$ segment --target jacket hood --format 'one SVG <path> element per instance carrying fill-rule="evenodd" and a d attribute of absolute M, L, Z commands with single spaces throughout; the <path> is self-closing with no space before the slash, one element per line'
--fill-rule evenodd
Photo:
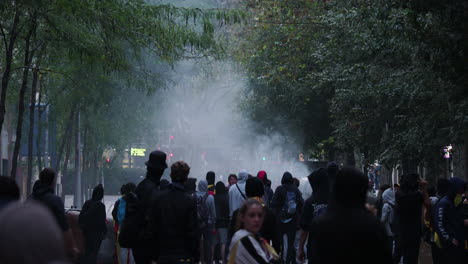
<path fill-rule="evenodd" d="M 337 207 L 342 208 L 363 208 L 365 204 L 367 196 L 368 184 L 368 178 L 360 171 L 354 168 L 342 168 L 337 174 L 336 179 L 333 190 L 333 202 Z"/>
<path fill-rule="evenodd" d="M 98 201 L 103 199 L 104 193 L 104 189 L 102 185 L 103 184 L 99 184 L 93 189 L 92 196 L 92 200 L 94 200 Z"/>
<path fill-rule="evenodd" d="M 328 177 L 328 174 L 325 168 L 319 168 L 319 169 L 311 173 L 308 177 L 309 182 L 313 192 L 313 196 L 316 203 L 328 203 L 329 198 L 330 194 L 330 185 Z"/>
<path fill-rule="evenodd" d="M 451 198 L 453 199 L 457 194 L 460 190 L 463 190 L 465 182 L 460 178 L 458 177 L 452 177 L 449 181 L 449 190 L 447 195 Z"/>
<path fill-rule="evenodd" d="M 292 184 L 293 182 L 293 177 L 291 173 L 287 171 L 285 172 L 284 173 L 282 177 L 281 184 Z"/>
<path fill-rule="evenodd" d="M 204 193 L 208 191 L 208 184 L 206 180 L 201 180 L 198 185 L 198 191 Z"/>
<path fill-rule="evenodd" d="M 247 181 L 248 175 L 247 171 L 243 170 L 241 170 L 238 175 L 237 183 L 240 184 L 238 183 L 243 183 L 241 184 L 245 183 L 246 179 Z"/>
<path fill-rule="evenodd" d="M 223 182 L 219 181 L 218 183 L 217 181 L 215 188 L 217 196 L 219 194 L 229 193 L 228 192 L 228 190 Z"/>
<path fill-rule="evenodd" d="M 388 189 L 384 191 L 382 195 L 382 200 L 383 198 L 384 203 L 387 202 L 393 205 L 395 205 L 395 195 L 393 190 L 392 189 Z"/>
<path fill-rule="evenodd" d="M 212 171 L 208 171 L 210 172 L 207 172 L 206 176 L 206 180 L 209 186 L 210 185 L 214 185 L 215 181 L 215 173 Z"/>
<path fill-rule="evenodd" d="M 40 197 L 46 194 L 47 193 L 54 193 L 54 190 L 49 186 L 45 184 L 38 180 L 34 183 L 33 188 L 33 190 L 32 195 L 35 197 Z"/>
<path fill-rule="evenodd" d="M 263 182 L 265 182 L 268 178 L 267 179 L 267 175 L 266 171 L 260 171 L 257 173 L 257 177 Z"/>

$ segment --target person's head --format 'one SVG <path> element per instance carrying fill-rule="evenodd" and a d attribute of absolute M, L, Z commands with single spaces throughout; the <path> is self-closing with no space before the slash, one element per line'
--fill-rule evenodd
<path fill-rule="evenodd" d="M 268 180 L 266 171 L 262 171 L 264 170 L 260 171 L 257 173 L 257 177 L 264 183 L 267 181 L 265 180 Z"/>
<path fill-rule="evenodd" d="M 299 188 L 300 184 L 300 182 L 297 178 L 293 178 L 293 182 L 296 187 Z"/>
<path fill-rule="evenodd" d="M 439 178 L 437 182 L 437 194 L 441 197 L 446 196 L 448 192 L 449 188 L 449 180 L 445 178 Z"/>
<path fill-rule="evenodd" d="M 136 183 L 130 182 L 126 184 L 126 189 L 127 193 L 133 192 L 135 191 L 137 186 L 134 184 Z"/>
<path fill-rule="evenodd" d="M 395 192 L 390 188 L 389 188 L 385 190 L 382 195 L 383 200 L 384 204 L 385 202 L 389 203 L 393 205 L 395 205 Z"/>
<path fill-rule="evenodd" d="M 209 186 L 210 185 L 214 185 L 215 181 L 215 173 L 212 171 L 208 171 L 210 172 L 207 172 L 206 176 L 206 180 Z"/>
<path fill-rule="evenodd" d="M 451 198 L 452 199 L 458 196 L 461 198 L 461 196 L 464 192 L 464 187 L 465 183 L 461 178 L 457 177 L 451 177 L 449 181 L 449 190 L 447 196 Z"/>
<path fill-rule="evenodd" d="M 264 185 L 262 181 L 258 178 L 257 177 L 247 178 L 245 189 L 245 193 L 248 198 L 261 197 L 264 195 Z"/>
<path fill-rule="evenodd" d="M 334 187 L 333 198 L 334 204 L 341 208 L 357 208 L 364 207 L 366 202 L 368 185 L 368 178 L 360 171 L 354 168 L 348 168 L 350 167 L 340 169 L 336 177 L 336 181 Z"/>
<path fill-rule="evenodd" d="M 206 180 L 201 180 L 200 182 L 199 180 L 198 187 L 198 191 L 204 193 L 208 191 L 208 185 Z"/>
<path fill-rule="evenodd" d="M 234 174 L 230 174 L 228 177 L 228 182 L 229 186 L 233 185 L 237 183 L 237 176 Z"/>
<path fill-rule="evenodd" d="M 187 179 L 190 172 L 190 168 L 187 163 L 186 163 L 183 161 L 178 161 L 171 165 L 171 173 L 170 175 L 172 182 L 177 183 L 184 183 Z"/>
<path fill-rule="evenodd" d="M 400 187 L 402 192 L 413 192 L 418 190 L 419 186 L 420 178 L 418 174 L 414 173 L 403 174 L 400 184 L 402 185 Z"/>
<path fill-rule="evenodd" d="M 397 183 L 396 182 L 393 186 L 394 190 L 395 193 L 399 191 L 400 187 L 401 186 Z"/>
<path fill-rule="evenodd" d="M 249 174 L 248 173 L 246 170 L 241 170 L 238 175 L 236 184 L 237 183 L 242 184 L 240 183 L 245 183 L 245 182 L 247 179 Z"/>
<path fill-rule="evenodd" d="M 93 190 L 92 195 L 92 200 L 94 200 L 98 201 L 103 199 L 104 195 L 104 189 L 102 184 L 98 184 Z"/>
<path fill-rule="evenodd" d="M 264 219 L 265 212 L 263 207 L 260 202 L 254 199 L 247 199 L 244 203 L 239 210 L 237 220 L 236 226 L 236 230 L 243 229 L 247 230 L 247 231 L 255 234 L 259 232 L 262 226 Z"/>
<path fill-rule="evenodd" d="M 224 194 L 228 192 L 228 190 L 225 185 L 222 181 L 218 181 L 215 186 L 216 194 L 216 195 L 220 194 Z"/>
<path fill-rule="evenodd" d="M 161 151 L 157 150 L 150 153 L 148 161 L 144 163 L 147 167 L 147 172 L 146 177 L 154 181 L 159 183 L 159 181 L 164 172 L 164 170 L 168 167 L 166 161 L 167 158 L 165 153 Z"/>
<path fill-rule="evenodd" d="M 20 199 L 20 195 L 19 188 L 14 179 L 4 176 L 0 176 L 0 200 L 9 201 L 15 200 L 19 200 Z"/>
<path fill-rule="evenodd" d="M 196 185 L 197 179 L 195 178 L 188 178 L 184 185 L 185 185 L 185 191 L 191 193 L 195 192 L 196 190 Z"/>
<path fill-rule="evenodd" d="M 56 177 L 56 173 L 54 169 L 50 168 L 45 168 L 40 172 L 39 177 L 39 181 L 43 184 L 47 186 L 53 187 L 55 183 Z"/>
<path fill-rule="evenodd" d="M 328 204 L 329 199 L 330 195 L 330 191 L 332 188 L 328 185 L 330 184 L 327 171 L 323 168 L 319 168 L 311 173 L 308 177 L 309 182 L 313 192 L 312 194 L 314 198 L 317 203 Z"/>
<path fill-rule="evenodd" d="M 288 184 L 292 184 L 294 183 L 292 174 L 290 172 L 286 171 L 286 173 L 285 171 L 282 177 L 281 184 L 285 185 Z"/>

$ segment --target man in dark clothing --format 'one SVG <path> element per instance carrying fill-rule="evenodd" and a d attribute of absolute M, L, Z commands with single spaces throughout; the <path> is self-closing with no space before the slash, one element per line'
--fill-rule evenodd
<path fill-rule="evenodd" d="M 72 258 L 77 258 L 79 251 L 75 244 L 65 213 L 64 204 L 61 198 L 54 193 L 54 189 L 56 177 L 56 174 L 54 170 L 50 168 L 46 168 L 41 171 L 39 175 L 39 179 L 34 185 L 32 194 L 30 198 L 42 204 L 49 209 L 52 214 L 57 222 L 59 226 L 64 233 L 65 242 L 68 253 Z"/>
<path fill-rule="evenodd" d="M 0 176 L 0 210 L 11 202 L 19 200 L 20 198 L 19 188 L 15 181 L 12 178 L 4 176 Z"/>
<path fill-rule="evenodd" d="M 400 190 L 396 192 L 395 196 L 396 200 L 395 216 L 396 222 L 396 235 L 395 240 L 398 240 L 399 248 L 401 248 L 401 255 L 405 264 L 417 264 L 418 262 L 419 251 L 422 234 L 422 210 L 423 204 L 429 211 L 431 206 L 427 190 L 427 182 L 421 179 L 418 174 L 410 173 L 402 176 Z M 395 259 L 399 261 L 399 252 L 395 252 Z"/>
<path fill-rule="evenodd" d="M 310 230 L 309 239 L 311 244 L 310 248 L 311 249 L 309 263 L 319 264 L 326 263 L 358 263 L 371 264 L 376 263 L 387 264 L 391 263 L 391 253 L 387 244 L 387 237 L 385 229 L 379 219 L 369 214 L 365 208 L 366 196 L 368 188 L 368 178 L 361 172 L 353 168 L 343 168 L 338 172 L 333 190 L 332 198 L 326 211 L 314 220 Z"/>
<path fill-rule="evenodd" d="M 265 205 L 269 208 L 270 208 L 274 193 L 270 186 L 271 186 L 271 181 L 269 187 L 268 182 L 269 182 L 268 177 L 266 171 L 259 171 L 257 174 L 257 178 L 259 178 L 262 182 L 264 185 L 264 192 L 265 192 L 263 200 L 264 200 Z"/>
<path fill-rule="evenodd" d="M 104 191 L 102 184 L 100 184 L 94 188 L 91 199 L 85 202 L 79 216 L 79 223 L 85 238 L 85 250 L 82 262 L 84 264 L 96 264 L 98 252 L 102 241 L 104 239 L 107 232 L 106 219 L 106 213 L 105 206 L 102 202 Z"/>
<path fill-rule="evenodd" d="M 138 217 L 141 221 L 142 226 L 141 228 L 144 233 L 140 239 L 138 245 L 132 248 L 132 250 L 136 264 L 150 264 L 152 259 L 157 258 L 157 252 L 153 251 L 152 242 L 149 234 L 145 230 L 148 224 L 149 211 L 152 199 L 159 190 L 160 180 L 167 166 L 166 161 L 166 154 L 161 151 L 154 151 L 149 154 L 149 159 L 145 164 L 147 167 L 147 172 L 146 177 L 143 181 L 139 183 L 135 191 L 137 197 L 139 202 L 137 211 Z"/>
<path fill-rule="evenodd" d="M 290 172 L 285 172 L 281 180 L 282 185 L 277 187 L 272 202 L 272 208 L 278 218 L 278 225 L 282 239 L 285 235 L 287 238 L 287 243 L 282 242 L 282 250 L 281 250 L 283 258 L 286 258 L 286 264 L 292 263 L 296 263 L 296 253 L 294 245 L 299 217 L 304 203 L 302 195 L 298 189 L 294 184 L 293 177 Z"/>
<path fill-rule="evenodd" d="M 208 191 L 209 195 L 214 195 L 215 193 L 215 173 L 212 171 L 208 171 L 206 175 L 206 180 L 208 184 Z"/>
<path fill-rule="evenodd" d="M 330 191 L 331 189 L 329 186 L 329 179 L 327 171 L 323 168 L 319 168 L 319 169 L 311 173 L 308 177 L 309 183 L 313 191 L 312 196 L 305 201 L 304 207 L 301 218 L 300 222 L 300 226 L 303 231 L 301 235 L 301 239 L 299 245 L 299 260 L 303 261 L 305 257 L 304 250 L 304 245 L 308 235 L 311 230 L 314 219 L 325 212 L 329 202 Z M 310 248 L 311 244 L 309 239 L 309 243 L 307 243 L 307 258 L 310 258 L 311 249 Z M 336 178 L 336 173 L 333 177 Z"/>
<path fill-rule="evenodd" d="M 434 226 L 437 236 L 436 243 L 443 248 L 440 250 L 441 258 L 444 262 L 456 264 L 459 263 L 463 263 L 464 237 L 464 218 L 462 210 L 462 195 L 464 191 L 464 181 L 457 177 L 452 177 L 449 181 L 449 193 L 441 199 L 436 205 L 434 217 Z"/>
<path fill-rule="evenodd" d="M 281 239 L 280 234 L 277 230 L 277 220 L 275 215 L 273 211 L 265 206 L 261 200 L 264 194 L 264 185 L 259 178 L 252 177 L 246 180 L 246 190 L 245 188 L 247 198 L 252 198 L 261 201 L 264 207 L 265 212 L 264 221 L 259 233 L 260 233 L 261 237 L 265 239 L 269 242 L 271 242 L 276 251 L 279 252 L 281 245 Z M 239 209 L 234 211 L 232 219 L 229 230 L 229 237 L 232 237 L 234 234 L 238 211 Z"/>
<path fill-rule="evenodd" d="M 185 192 L 184 185 L 190 171 L 190 167 L 184 161 L 178 161 L 171 166 L 171 174 L 172 184 L 168 186 L 167 190 L 157 193 L 155 198 L 151 206 L 150 222 L 150 226 L 156 236 L 152 239 L 156 242 L 152 246 L 152 250 L 159 251 L 159 255 L 157 259 L 157 264 L 193 263 L 194 259 L 197 254 L 198 245 L 197 232 L 198 228 L 197 215 L 197 208 L 196 201 L 193 196 Z"/>

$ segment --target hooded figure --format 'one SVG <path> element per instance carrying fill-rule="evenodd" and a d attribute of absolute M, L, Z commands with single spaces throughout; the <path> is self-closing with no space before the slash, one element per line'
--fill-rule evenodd
<path fill-rule="evenodd" d="M 85 239 L 85 250 L 83 258 L 86 260 L 85 263 L 96 263 L 97 259 L 97 255 L 102 241 L 104 239 L 107 232 L 106 217 L 106 211 L 105 206 L 102 201 L 104 194 L 104 190 L 101 183 L 94 188 L 91 199 L 85 202 L 80 213 L 79 218 L 79 223 L 84 235 Z"/>
<path fill-rule="evenodd" d="M 462 194 L 464 190 L 464 181 L 457 177 L 452 177 L 449 181 L 449 187 L 447 195 L 442 198 L 436 205 L 434 217 L 434 225 L 436 233 L 436 244 L 440 247 L 442 247 L 442 259 L 448 263 L 462 263 L 463 243 L 465 239 L 464 236 L 464 226 L 463 224 L 464 218 L 462 210 Z"/>
<path fill-rule="evenodd" d="M 391 253 L 388 247 L 387 236 L 385 229 L 380 220 L 368 213 L 365 208 L 366 195 L 368 187 L 368 179 L 362 172 L 354 168 L 343 168 L 337 174 L 332 196 L 330 203 L 327 210 L 315 220 L 311 228 L 309 239 L 311 244 L 310 248 L 311 249 L 309 263 L 366 263 L 371 264 L 376 262 L 381 263 L 392 263 Z"/>
<path fill-rule="evenodd" d="M 394 218 L 395 196 L 394 191 L 391 189 L 387 189 L 382 193 L 383 204 L 381 218 L 382 223 L 385 225 L 387 236 L 392 237 L 395 235 L 393 233 L 394 231 L 392 227 L 397 223 L 394 223 Z"/>
<path fill-rule="evenodd" d="M 23 204 L 18 202 L 12 202 L 1 211 L 0 216 L 0 252 L 0 263 L 36 264 L 49 264 L 53 262 L 62 263 L 68 263 L 65 251 L 63 235 L 54 218 L 47 208 L 40 204 L 35 202 L 28 202 Z"/>
<path fill-rule="evenodd" d="M 264 186 L 264 190 L 265 194 L 263 196 L 263 201 L 268 208 L 270 207 L 272 199 L 274 194 L 272 189 L 266 184 L 268 181 L 268 177 L 266 171 L 259 171 L 257 174 L 257 178 L 259 178 Z"/>
<path fill-rule="evenodd" d="M 202 208 L 202 207 L 207 209 L 197 213 L 203 213 L 208 215 L 201 215 L 202 218 L 207 219 L 207 224 L 201 231 L 203 238 L 204 262 L 208 263 L 211 261 L 213 253 L 215 243 L 214 239 L 216 219 L 216 209 L 215 204 L 214 197 L 208 193 L 208 184 L 206 180 L 201 180 L 198 185 L 198 192 L 196 193 L 197 199 L 197 207 Z"/>
<path fill-rule="evenodd" d="M 247 198 L 245 192 L 245 184 L 248 177 L 248 173 L 244 170 L 242 170 L 238 175 L 237 183 L 230 187 L 229 192 L 229 204 L 230 216 L 232 219 L 233 212 L 242 206 L 242 204 L 246 199 Z"/>
<path fill-rule="evenodd" d="M 215 173 L 212 171 L 208 171 L 206 175 L 206 180 L 208 184 L 208 192 L 210 195 L 214 195 L 215 193 Z"/>

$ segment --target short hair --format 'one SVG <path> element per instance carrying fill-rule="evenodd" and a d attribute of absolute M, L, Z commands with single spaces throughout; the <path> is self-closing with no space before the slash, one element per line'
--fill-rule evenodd
<path fill-rule="evenodd" d="M 171 172 L 170 176 L 173 182 L 177 182 L 182 183 L 186 181 L 187 181 L 189 173 L 190 173 L 190 168 L 187 163 L 186 163 L 183 161 L 178 161 L 171 165 Z"/>
<path fill-rule="evenodd" d="M 229 182 L 231 178 L 235 178 L 237 181 L 237 176 L 234 174 L 230 174 L 228 177 L 228 182 Z"/>
<path fill-rule="evenodd" d="M 51 185 L 54 181 L 56 177 L 56 173 L 54 169 L 50 168 L 45 168 L 40 172 L 39 177 L 40 182 L 47 185 Z"/>
<path fill-rule="evenodd" d="M 9 200 L 19 200 L 20 196 L 19 188 L 15 181 L 11 178 L 6 176 L 0 176 L 0 199 Z"/>

